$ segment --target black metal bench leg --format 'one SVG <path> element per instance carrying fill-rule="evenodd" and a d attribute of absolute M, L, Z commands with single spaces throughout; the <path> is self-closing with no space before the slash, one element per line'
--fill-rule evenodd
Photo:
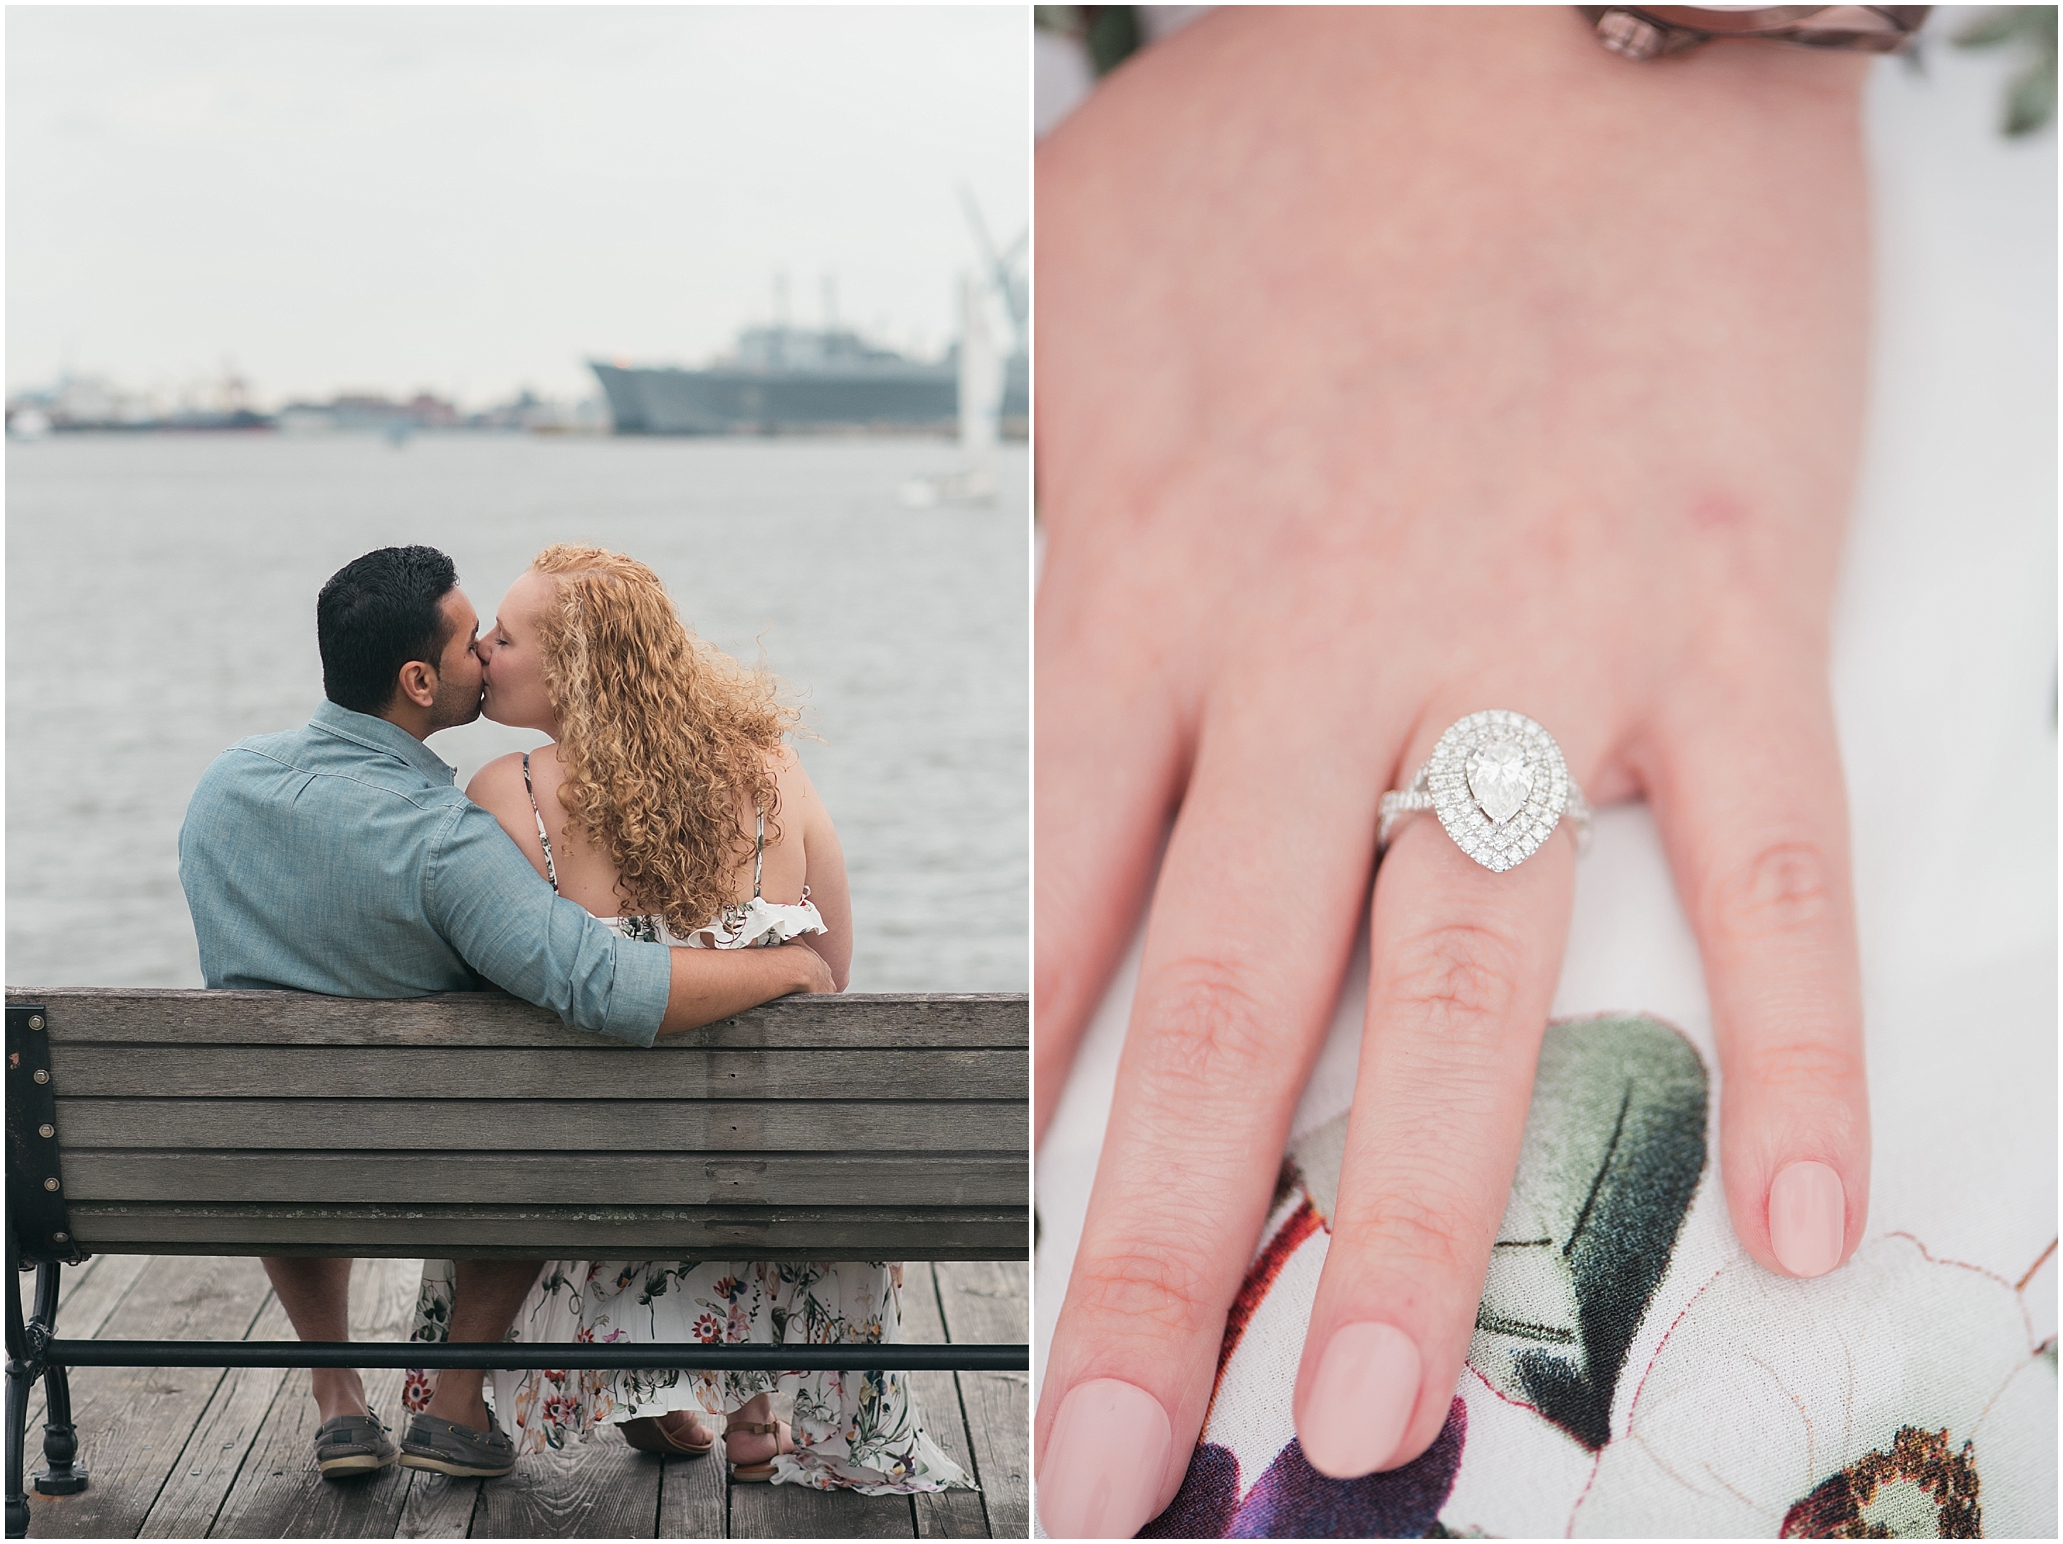
<path fill-rule="evenodd" d="M 33 1488 L 44 1495 L 71 1495 L 87 1489 L 86 1465 L 77 1461 L 78 1443 L 72 1416 L 67 1369 L 61 1365 L 45 1363 L 43 1374 L 46 1404 L 43 1450 L 50 1467 L 35 1474 Z M 38 1266 L 35 1314 L 30 1335 L 41 1342 L 55 1335 L 61 1267 L 53 1262 Z"/>
<path fill-rule="evenodd" d="M 47 1416 L 44 1428 L 43 1451 L 49 1467 L 34 1476 L 34 1489 L 43 1495 L 70 1495 L 86 1490 L 88 1483 L 86 1465 L 78 1459 L 78 1441 L 71 1414 L 67 1370 L 59 1365 L 46 1368 L 44 1376 Z"/>
<path fill-rule="evenodd" d="M 35 1371 L 30 1363 L 22 1312 L 19 1278 L 12 1228 L 7 1238 L 8 1318 L 6 1329 L 6 1507 L 5 1528 L 7 1539 L 26 1538 L 29 1519 L 29 1508 L 23 1484 L 26 1409 Z"/>
<path fill-rule="evenodd" d="M 23 1484 L 26 1409 L 31 1381 L 26 1364 L 9 1357 L 6 1390 L 6 1536 L 10 1539 L 26 1538 L 29 1519 L 29 1507 Z"/>

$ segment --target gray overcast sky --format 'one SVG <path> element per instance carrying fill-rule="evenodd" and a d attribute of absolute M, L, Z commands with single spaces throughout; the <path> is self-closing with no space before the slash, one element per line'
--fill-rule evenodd
<path fill-rule="evenodd" d="M 462 7 L 9 7 L 6 17 L 7 387 L 42 385 L 67 364 L 138 390 L 214 377 L 230 355 L 263 401 L 356 387 L 408 393 L 425 386 L 478 406 L 528 384 L 553 395 L 592 393 L 587 357 L 699 363 L 772 311 L 772 273 L 786 269 L 794 320 L 818 320 L 824 273 L 835 273 L 840 317 L 899 346 L 941 347 L 955 332 L 954 276 L 977 262 L 955 187 L 970 184 L 999 244 L 1018 235 L 1030 215 L 1030 12 L 1028 7 Z"/>

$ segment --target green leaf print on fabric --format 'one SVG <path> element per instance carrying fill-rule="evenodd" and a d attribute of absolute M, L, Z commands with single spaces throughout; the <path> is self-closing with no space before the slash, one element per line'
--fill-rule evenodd
<path fill-rule="evenodd" d="M 1706 1160 L 1708 1076 L 1696 1049 L 1673 1027 L 1651 1018 L 1628 1017 L 1551 1024 L 1545 1035 L 1517 1176 L 1492 1257 L 1468 1359 L 1501 1391 L 1534 1407 L 1593 1451 L 1608 1442 L 1614 1392 L 1628 1349 L 1666 1268 Z"/>
<path fill-rule="evenodd" d="M 1666 1268 L 1706 1159 L 1708 1076 L 1696 1049 L 1673 1027 L 1644 1015 L 1552 1023 L 1547 1027 L 1512 1195 L 1492 1255 L 1468 1360 L 1503 1394 L 1533 1408 L 1594 1451 L 1607 1441 L 1614 1389 L 1642 1316 Z M 1342 1115 L 1291 1146 L 1314 1206 L 1330 1228 L 1349 1118 Z"/>

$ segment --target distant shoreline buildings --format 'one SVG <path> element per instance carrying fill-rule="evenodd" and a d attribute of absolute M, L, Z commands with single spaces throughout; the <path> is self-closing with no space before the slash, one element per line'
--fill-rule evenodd
<path fill-rule="evenodd" d="M 587 435 L 955 434 L 970 378 L 957 341 L 937 360 L 916 360 L 834 325 L 814 329 L 778 324 L 746 328 L 730 354 L 703 368 L 590 361 L 602 394 L 574 401 L 541 397 L 527 389 L 505 402 L 471 413 L 429 390 L 402 400 L 371 391 L 345 391 L 325 400 L 294 400 L 269 411 L 255 406 L 247 383 L 233 374 L 178 397 L 129 391 L 101 377 L 66 375 L 49 387 L 17 392 L 6 401 L 6 433 L 15 440 L 70 433 L 194 433 L 377 434 L 399 440 L 419 433 L 492 432 Z M 1029 359 L 1021 344 L 1001 362 L 1000 379 L 975 388 L 1002 437 L 1024 439 L 1029 432 Z"/>
<path fill-rule="evenodd" d="M 368 391 L 343 392 L 326 401 L 296 400 L 269 411 L 254 407 L 242 382 L 168 403 L 162 396 L 126 390 L 104 378 L 66 375 L 49 387 L 15 393 L 5 404 L 8 437 L 21 440 L 68 433 L 374 433 L 393 438 L 438 431 L 571 433 L 604 434 L 611 431 L 604 402 L 599 396 L 571 402 L 542 398 L 527 389 L 509 401 L 479 411 L 463 412 L 452 401 L 425 390 L 403 400 Z"/>
<path fill-rule="evenodd" d="M 541 398 L 526 388 L 511 400 L 472 413 L 426 389 L 405 400 L 370 391 L 344 391 L 325 401 L 295 400 L 268 411 L 257 406 L 248 384 L 227 360 L 218 379 L 174 393 L 128 391 L 102 378 L 65 373 L 52 386 L 15 393 L 6 401 L 6 432 L 12 440 L 73 433 L 194 433 L 379 434 L 398 441 L 420 433 L 493 432 L 587 435 L 697 435 L 956 434 L 969 444 L 1029 438 L 1028 231 L 1002 252 L 993 247 L 970 193 L 961 194 L 985 272 L 959 281 L 960 337 L 936 359 L 915 358 L 872 341 L 838 322 L 834 280 L 826 275 L 823 325 L 811 329 L 788 323 L 785 274 L 775 276 L 775 322 L 742 329 L 731 352 L 702 368 L 590 360 L 601 395 L 570 401 Z"/>

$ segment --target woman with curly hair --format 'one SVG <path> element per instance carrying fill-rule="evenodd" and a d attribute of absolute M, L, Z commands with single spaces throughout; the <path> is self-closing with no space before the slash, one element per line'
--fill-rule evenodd
<path fill-rule="evenodd" d="M 785 738 L 796 717 L 769 675 L 748 671 L 686 629 L 658 577 L 643 564 L 597 547 L 552 545 L 512 585 L 478 647 L 484 665 L 486 718 L 550 734 L 553 743 L 488 763 L 467 787 L 556 889 L 625 935 L 687 947 L 741 948 L 801 940 L 819 952 L 843 991 L 851 957 L 850 907 L 843 861 L 833 824 Z M 905 1375 L 879 1372 L 809 1373 L 560 1370 L 494 1372 L 495 1407 L 519 1454 L 561 1447 L 602 1423 L 620 1423 L 631 1446 L 666 1454 L 708 1453 L 715 1441 L 696 1413 L 726 1414 L 725 1446 L 736 1480 L 774 1480 L 877 1494 L 933 1490 L 972 1483 L 920 1429 Z M 853 1262 L 546 1261 L 514 1323 L 518 1340 L 815 1343 L 898 1338 L 900 1266 Z M 414 1338 L 439 1340 L 453 1301 L 451 1262 L 426 1261 Z M 432 1396 L 428 1379 L 412 1373 L 404 1402 L 419 1412 Z M 770 1396 L 779 1389 L 794 1393 L 793 1424 L 774 1420 Z"/>

